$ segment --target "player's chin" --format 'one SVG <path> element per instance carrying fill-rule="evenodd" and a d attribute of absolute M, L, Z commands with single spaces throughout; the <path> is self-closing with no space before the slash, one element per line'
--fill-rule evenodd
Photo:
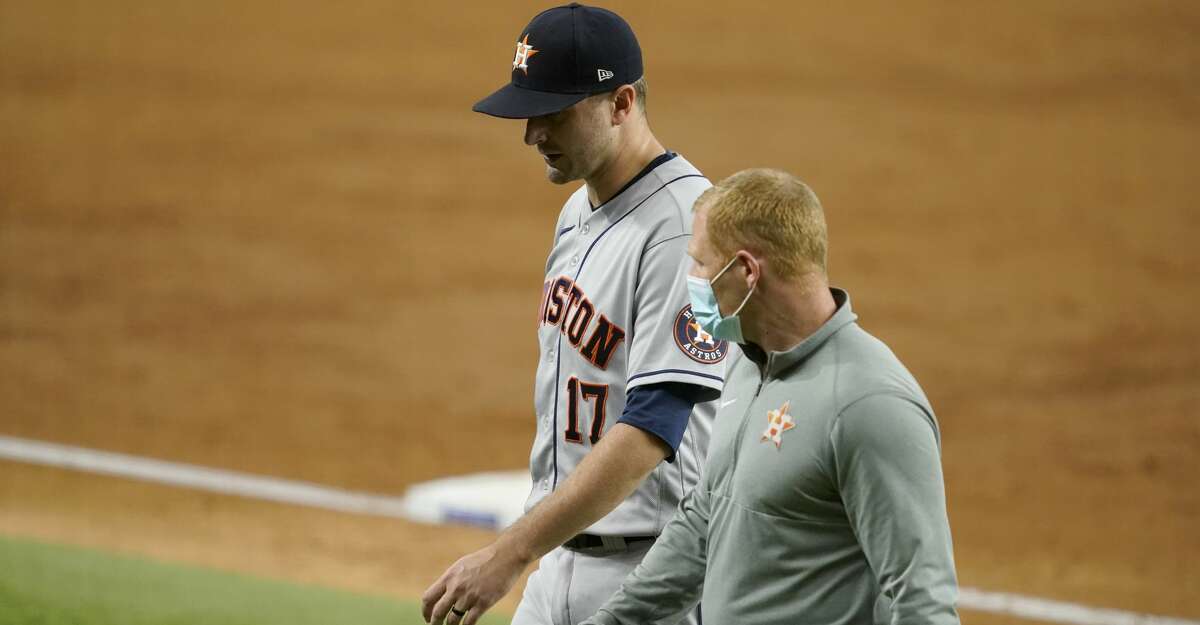
<path fill-rule="evenodd" d="M 577 177 L 572 175 L 567 171 L 559 169 L 549 165 L 546 165 L 546 176 L 549 181 L 555 184 L 564 184 L 576 179 Z"/>

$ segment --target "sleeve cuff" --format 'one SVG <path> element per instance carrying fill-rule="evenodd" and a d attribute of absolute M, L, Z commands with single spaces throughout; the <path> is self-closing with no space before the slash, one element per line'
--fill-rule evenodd
<path fill-rule="evenodd" d="M 646 386 L 672 382 L 705 387 L 716 390 L 719 394 L 724 384 L 724 378 L 719 375 L 684 369 L 661 369 L 636 373 L 627 379 L 627 388 L 631 389 Z"/>

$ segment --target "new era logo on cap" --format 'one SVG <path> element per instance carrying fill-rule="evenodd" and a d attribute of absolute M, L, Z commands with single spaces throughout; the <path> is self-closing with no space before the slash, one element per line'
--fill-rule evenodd
<path fill-rule="evenodd" d="M 621 17 L 609 10 L 572 3 L 540 12 L 525 28 L 518 32 L 516 48 L 512 56 L 510 82 L 474 106 L 475 111 L 500 117 L 523 119 L 559 112 L 594 94 L 605 92 L 638 80 L 643 74 L 641 50 L 631 27 Z"/>

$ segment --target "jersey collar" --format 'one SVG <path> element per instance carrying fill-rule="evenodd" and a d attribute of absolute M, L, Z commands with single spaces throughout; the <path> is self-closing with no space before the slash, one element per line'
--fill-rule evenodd
<path fill-rule="evenodd" d="M 591 210 L 594 212 L 611 203 L 627 190 L 660 165 L 669 161 L 676 157 L 678 154 L 669 150 L 656 157 L 631 179 L 607 201 L 598 206 L 591 206 Z"/>

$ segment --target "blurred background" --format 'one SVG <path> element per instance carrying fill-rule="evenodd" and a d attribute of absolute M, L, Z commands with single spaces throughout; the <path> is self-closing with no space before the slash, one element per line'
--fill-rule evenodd
<path fill-rule="evenodd" d="M 533 432 L 534 318 L 555 217 L 572 188 L 548 184 L 538 155 L 520 142 L 524 124 L 471 114 L 471 104 L 508 80 L 515 36 L 544 3 L 133 1 L 0 0 L 0 434 L 388 494 L 436 477 L 525 467 Z M 1200 221 L 1196 181 L 1200 152 L 1200 4 L 1193 2 L 916 2 L 898 4 L 610 2 L 635 28 L 645 52 L 649 118 L 659 138 L 716 180 L 749 166 L 771 166 L 797 173 L 821 195 L 831 231 L 831 280 L 851 292 L 862 326 L 889 343 L 922 383 L 940 417 L 951 524 L 962 585 L 1130 610 L 1200 619 Z M 414 600 L 458 556 L 489 541 L 490 533 L 293 507 L 5 461 L 0 463 L 0 534 Z M 964 623 L 1009 623 L 1005 617 L 965 612 Z"/>

